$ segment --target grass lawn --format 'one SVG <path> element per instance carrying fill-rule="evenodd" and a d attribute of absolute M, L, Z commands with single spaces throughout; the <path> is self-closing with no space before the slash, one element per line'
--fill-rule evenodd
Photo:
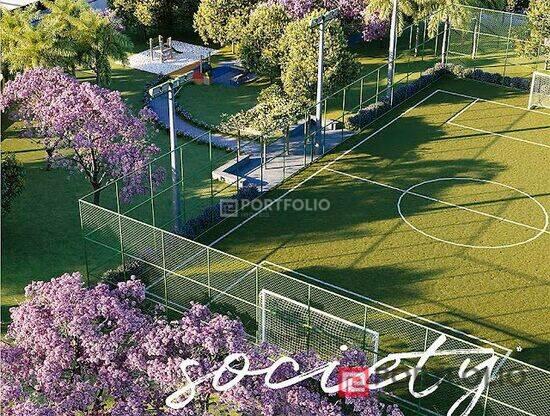
<path fill-rule="evenodd" d="M 71 174 L 63 170 L 45 171 L 44 166 L 45 153 L 39 145 L 27 139 L 22 139 L 18 123 L 3 127 L 2 136 L 2 152 L 15 152 L 18 160 L 25 165 L 25 187 L 22 194 L 16 198 L 11 212 L 2 218 L 2 322 L 6 322 L 9 316 L 8 309 L 22 301 L 23 287 L 33 280 L 46 280 L 64 273 L 78 270 L 83 272 L 85 268 L 78 207 L 78 199 L 91 191 L 91 187 L 79 173 Z M 153 75 L 117 65 L 113 67 L 113 80 L 110 88 L 121 91 L 124 98 L 135 109 L 140 109 L 144 85 Z M 188 172 L 203 171 L 209 166 L 207 145 L 191 143 L 186 148 L 186 168 Z M 205 205 L 209 200 L 210 183 L 205 174 L 200 174 L 186 192 L 199 205 Z M 153 140 L 165 153 L 169 148 L 169 140 L 166 132 L 162 131 L 154 134 Z M 213 158 L 223 160 L 227 155 L 225 151 L 214 149 Z M 93 80 L 90 73 L 83 72 L 78 75 L 83 80 Z"/>
<path fill-rule="evenodd" d="M 550 337 L 548 326 L 550 318 L 550 265 L 547 258 L 550 251 L 550 235 L 545 226 L 545 210 L 550 210 L 550 188 L 544 168 L 548 166 L 548 138 L 550 134 L 550 115 L 526 112 L 527 94 L 466 80 L 442 80 L 423 95 L 437 88 L 473 95 L 521 107 L 517 109 L 456 96 L 439 92 L 335 162 L 337 157 L 374 131 L 373 127 L 265 196 L 271 199 L 290 191 L 286 198 L 307 200 L 326 199 L 331 203 L 328 211 L 271 210 L 250 218 L 250 212 L 222 223 L 205 238 L 205 242 L 213 241 L 244 220 L 248 221 L 217 243 L 217 248 L 254 262 L 268 260 L 289 268 L 511 348 L 522 347 L 522 352 L 514 355 L 519 359 L 548 368 Z M 380 128 L 404 109 L 398 109 L 375 124 Z M 483 179 L 491 182 L 445 179 L 458 177 Z M 404 190 L 417 185 L 401 199 L 399 215 L 397 203 Z M 509 137 L 484 133 L 480 130 L 500 133 Z M 330 169 L 318 170 L 333 161 Z"/>

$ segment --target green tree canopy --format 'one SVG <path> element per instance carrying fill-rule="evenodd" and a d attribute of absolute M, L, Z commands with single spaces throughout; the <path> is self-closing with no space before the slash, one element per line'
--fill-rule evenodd
<path fill-rule="evenodd" d="M 239 41 L 241 37 L 242 30 L 246 26 L 250 12 L 257 2 L 257 0 L 201 0 L 197 11 L 194 16 L 194 27 L 204 42 L 207 43 L 213 42 L 224 46 Z"/>
<path fill-rule="evenodd" d="M 304 105 L 310 104 L 315 99 L 317 76 L 317 68 L 319 33 L 317 29 L 310 28 L 310 20 L 324 12 L 320 10 L 313 12 L 301 19 L 289 23 L 282 38 L 279 46 L 282 52 L 281 73 L 281 80 L 284 92 L 292 99 Z M 328 23 L 325 33 L 324 88 L 325 96 L 336 89 L 345 85 L 355 79 L 359 72 L 359 65 L 348 48 L 347 41 L 341 23 L 337 20 Z"/>
<path fill-rule="evenodd" d="M 280 74 L 281 51 L 279 48 L 279 43 L 287 24 L 290 20 L 283 6 L 275 4 L 270 5 L 266 4 L 260 4 L 251 14 L 248 24 L 243 30 L 241 39 L 238 50 L 238 54 L 244 67 L 253 72 L 261 76 L 265 76 L 271 79 L 277 78 Z"/>
<path fill-rule="evenodd" d="M 517 46 L 522 53 L 529 56 L 547 55 L 550 60 L 550 2 L 547 0 L 531 0 L 527 13 L 529 21 L 528 34 L 526 42 L 518 42 Z"/>
<path fill-rule="evenodd" d="M 3 215 L 10 211 L 13 201 L 13 199 L 21 193 L 24 185 L 23 174 L 23 169 L 20 163 L 16 160 L 14 155 L 12 154 L 2 158 L 0 172 L 1 170 L 1 210 Z"/>
<path fill-rule="evenodd" d="M 0 20 L 0 31 L 6 34 L 3 47 L 4 60 L 12 73 L 31 68 L 42 66 L 46 67 L 61 66 L 73 74 L 78 66 L 92 69 L 95 73 L 97 82 L 101 84 L 109 84 L 111 67 L 109 60 L 114 59 L 124 61 L 132 47 L 130 40 L 120 30 L 120 24 L 113 15 L 95 12 L 84 0 L 57 0 L 43 2 L 51 12 L 40 16 L 33 10 L 4 12 Z"/>

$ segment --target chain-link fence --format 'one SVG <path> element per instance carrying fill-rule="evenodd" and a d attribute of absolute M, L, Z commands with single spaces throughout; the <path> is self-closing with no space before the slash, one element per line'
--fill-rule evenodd
<path fill-rule="evenodd" d="M 488 386 L 471 415 L 546 415 L 550 404 L 547 390 L 550 385 L 550 372 L 532 366 L 508 357 L 509 351 L 494 344 L 482 341 L 373 300 L 363 298 L 359 300 L 334 288 L 326 289 L 321 282 L 314 284 L 281 271 L 274 265 L 258 265 L 153 226 L 118 212 L 81 200 L 80 205 L 82 229 L 86 244 L 88 258 L 102 256 L 104 261 L 111 261 L 137 273 L 146 284 L 149 298 L 177 312 L 183 312 L 192 301 L 208 304 L 212 309 L 240 318 L 251 338 L 258 339 L 258 330 L 262 313 L 261 292 L 268 291 L 300 303 L 379 335 L 377 355 L 378 360 L 392 353 L 426 350 L 443 333 L 447 339 L 440 349 L 463 350 L 489 346 L 499 358 Z M 458 369 L 465 355 L 453 355 L 432 358 L 417 379 L 417 391 L 432 385 L 441 377 L 446 377 L 435 393 L 420 399 L 411 396 L 406 382 L 395 383 L 389 389 L 393 398 L 425 414 L 444 415 L 455 400 L 465 394 L 473 392 L 480 382 L 458 377 Z M 369 347 L 365 342 L 351 335 L 347 338 L 340 331 L 338 337 L 352 347 Z M 472 367 L 488 358 L 486 354 L 468 354 Z M 330 331 L 310 325 L 304 331 L 313 331 L 315 335 L 330 336 Z M 416 365 L 412 360 L 402 363 L 410 368 Z M 101 270 L 89 270 L 92 275 L 99 277 Z"/>
<path fill-rule="evenodd" d="M 461 18 L 452 22 L 449 38 L 448 61 L 473 68 L 478 68 L 488 72 L 500 74 L 504 77 L 517 77 L 530 78 L 533 71 L 545 69 L 550 58 L 549 53 L 550 49 L 542 45 L 526 47 L 531 42 L 528 19 L 527 15 L 467 6 L 462 6 Z M 530 53 L 525 53 L 525 49 L 531 49 Z"/>

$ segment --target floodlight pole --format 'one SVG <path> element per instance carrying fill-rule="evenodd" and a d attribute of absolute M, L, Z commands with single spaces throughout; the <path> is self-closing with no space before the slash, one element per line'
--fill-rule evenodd
<path fill-rule="evenodd" d="M 177 139 L 175 125 L 175 96 L 173 84 L 171 82 L 168 87 L 168 101 L 169 123 L 170 148 L 171 152 L 170 156 L 171 166 L 171 172 L 173 188 L 172 187 L 173 203 L 173 215 L 175 219 L 174 228 L 175 233 L 179 233 L 180 229 L 181 204 L 180 200 L 181 192 L 181 180 L 178 167 L 176 151 L 177 143 Z"/>
<path fill-rule="evenodd" d="M 314 151 L 313 147 L 320 138 L 322 129 L 322 109 L 323 87 L 324 57 L 324 46 L 325 24 L 338 17 L 338 9 L 334 9 L 310 21 L 310 29 L 319 28 L 318 62 L 317 75 L 316 108 L 316 122 L 317 126 L 316 131 L 316 143 L 312 143 L 312 155 Z M 304 122 L 309 122 L 309 119 Z"/>
<path fill-rule="evenodd" d="M 397 26 L 398 4 L 398 0 L 393 0 L 393 5 L 391 19 L 391 23 L 389 45 L 388 63 L 387 80 L 387 84 L 388 90 L 387 95 L 391 105 L 393 105 L 393 95 L 394 91 L 393 84 L 395 69 L 395 63 L 397 40 Z"/>
<path fill-rule="evenodd" d="M 177 137 L 175 125 L 175 88 L 189 81 L 191 75 L 188 73 L 178 78 L 169 80 L 150 89 L 148 94 L 153 98 L 167 94 L 168 104 L 169 126 L 170 148 L 171 175 L 172 181 L 172 207 L 174 220 L 175 220 L 173 229 L 175 233 L 180 233 L 181 209 L 181 180 L 176 151 L 177 145 Z"/>

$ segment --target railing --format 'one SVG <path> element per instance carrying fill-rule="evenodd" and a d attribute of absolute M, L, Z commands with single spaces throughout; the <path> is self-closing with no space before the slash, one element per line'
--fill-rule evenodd
<path fill-rule="evenodd" d="M 259 300 L 261 290 L 268 290 L 379 334 L 378 359 L 390 353 L 424 350 L 443 334 L 448 338 L 441 349 L 470 349 L 489 346 L 499 358 L 491 382 L 471 415 L 545 415 L 550 407 L 550 399 L 547 393 L 550 385 L 550 372 L 510 358 L 510 351 L 497 345 L 467 335 L 376 301 L 355 295 L 319 282 L 311 283 L 306 276 L 293 277 L 279 266 L 265 263 L 258 265 L 113 211 L 80 199 L 81 222 L 88 258 L 94 257 L 102 260 L 102 268 L 88 271 L 96 279 L 107 266 L 138 264 L 139 276 L 146 284 L 149 298 L 177 312 L 183 312 L 191 302 L 207 303 L 214 309 L 240 318 L 251 337 L 257 339 L 257 332 L 262 306 Z M 448 356 L 432 361 L 418 379 L 419 386 L 429 386 L 445 375 L 445 381 L 434 394 L 420 400 L 410 396 L 406 384 L 394 384 L 391 390 L 393 398 L 415 408 L 422 414 L 444 415 L 452 403 L 465 393 L 472 392 L 477 385 L 467 385 L 458 377 L 457 372 L 464 357 Z M 360 348 L 365 346 L 359 339 L 344 339 L 349 345 Z M 470 355 L 472 367 L 488 357 L 479 355 Z M 415 366 L 415 362 L 406 362 L 409 367 Z"/>

